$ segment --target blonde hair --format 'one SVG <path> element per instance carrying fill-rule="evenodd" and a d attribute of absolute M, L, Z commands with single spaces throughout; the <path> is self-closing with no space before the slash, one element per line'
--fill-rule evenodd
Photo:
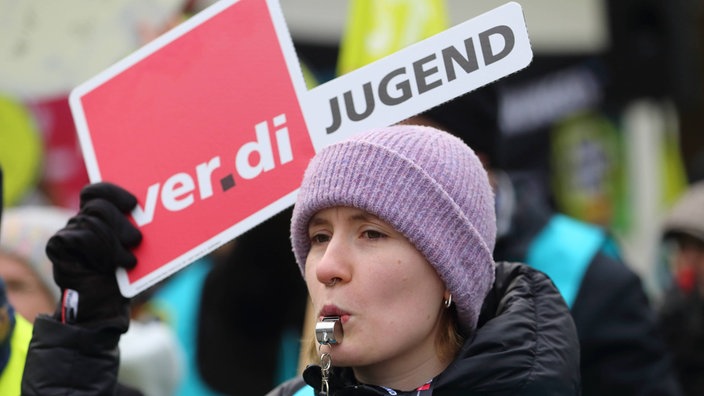
<path fill-rule="evenodd" d="M 454 359 L 462 346 L 466 338 L 461 333 L 459 330 L 459 324 L 456 313 L 455 307 L 454 305 L 447 309 L 443 308 L 439 318 L 439 326 L 441 330 L 437 334 L 435 342 L 436 349 L 439 359 L 444 362 L 450 362 Z"/>

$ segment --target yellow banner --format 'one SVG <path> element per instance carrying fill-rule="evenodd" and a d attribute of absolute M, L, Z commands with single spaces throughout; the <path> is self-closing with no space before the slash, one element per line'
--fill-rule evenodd
<path fill-rule="evenodd" d="M 350 0 L 347 25 L 340 44 L 340 52 L 338 60 L 338 75 L 342 75 L 390 54 L 409 45 L 447 29 L 448 21 L 445 0 Z"/>

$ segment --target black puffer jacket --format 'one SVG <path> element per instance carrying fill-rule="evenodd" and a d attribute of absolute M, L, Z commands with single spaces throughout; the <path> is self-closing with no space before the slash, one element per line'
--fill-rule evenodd
<path fill-rule="evenodd" d="M 543 274 L 525 265 L 505 262 L 497 263 L 495 284 L 484 304 L 477 331 L 465 344 L 454 362 L 432 382 L 432 396 L 512 395 L 561 396 L 580 394 L 579 365 L 579 347 L 576 330 L 566 305 L 550 280 Z M 374 395 L 389 395 L 382 389 L 356 383 L 349 369 L 336 369 L 331 378 L 331 396 Z M 305 385 L 303 378 L 296 378 L 285 383 L 270 392 L 267 396 L 291 396 Z M 305 371 L 305 381 L 315 388 L 319 388 L 319 367 L 311 366 Z"/>

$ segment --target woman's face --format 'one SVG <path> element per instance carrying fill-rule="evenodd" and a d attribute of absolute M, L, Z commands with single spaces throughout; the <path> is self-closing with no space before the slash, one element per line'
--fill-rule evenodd
<path fill-rule="evenodd" d="M 2 278 L 6 287 L 7 298 L 16 311 L 20 313 L 24 318 L 33 323 L 37 315 L 41 313 L 50 313 L 54 311 L 55 305 L 53 297 L 45 287 L 39 277 L 30 269 L 28 264 L 26 264 L 12 256 L 0 252 L 0 278 Z"/>
<path fill-rule="evenodd" d="M 306 261 L 305 277 L 315 310 L 319 319 L 325 316 L 340 316 L 344 333 L 343 341 L 331 348 L 332 365 L 353 367 L 359 381 L 380 384 L 380 376 L 402 375 L 438 363 L 435 344 L 439 316 L 443 306 L 443 301 L 448 295 L 440 278 L 421 253 L 400 233 L 387 223 L 362 210 L 346 207 L 336 207 L 320 211 L 312 219 L 309 225 L 311 248 Z"/>
<path fill-rule="evenodd" d="M 695 280 L 700 293 L 704 294 L 704 242 L 691 236 L 686 235 L 682 235 L 677 238 L 677 245 L 674 256 L 672 259 L 675 271 L 681 271 L 687 269 L 691 270 L 695 276 Z"/>

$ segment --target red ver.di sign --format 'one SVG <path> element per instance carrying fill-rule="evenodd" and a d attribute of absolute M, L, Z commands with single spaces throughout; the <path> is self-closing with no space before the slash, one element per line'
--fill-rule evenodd
<path fill-rule="evenodd" d="M 91 182 L 110 181 L 131 191 L 140 202 L 130 216 L 144 236 L 135 252 L 139 263 L 133 271 L 118 270 L 117 277 L 121 292 L 129 298 L 293 204 L 305 166 L 319 148 L 364 129 L 396 122 L 528 66 L 533 56 L 520 6 L 512 2 L 309 91 L 305 84 L 295 51 L 277 0 L 221 0 L 81 85 L 71 93 L 70 101 Z"/>

